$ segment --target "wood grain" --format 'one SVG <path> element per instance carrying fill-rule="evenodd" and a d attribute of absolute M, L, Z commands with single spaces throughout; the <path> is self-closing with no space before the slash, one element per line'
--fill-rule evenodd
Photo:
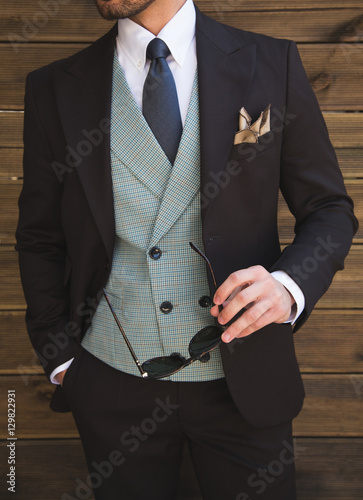
<path fill-rule="evenodd" d="M 339 164 L 342 171 L 344 177 L 353 179 L 358 178 L 363 179 L 363 149 L 340 149 L 336 148 L 335 152 L 336 152 Z M 363 146 L 363 140 L 362 143 Z"/>
<path fill-rule="evenodd" d="M 24 105 L 24 96 L 26 75 L 31 71 L 35 69 L 46 65 L 58 59 L 67 57 L 86 47 L 84 44 L 42 44 L 28 43 L 22 45 L 18 53 L 15 53 L 10 44 L 0 44 L 0 59 L 2 62 L 2 70 L 0 78 L 0 109 L 23 109 Z M 14 65 L 14 57 L 18 62 Z"/>
<path fill-rule="evenodd" d="M 306 397 L 302 411 L 294 422 L 294 435 L 299 436 L 340 436 L 363 437 L 363 375 L 354 374 L 348 375 L 321 375 L 305 374 L 303 377 L 306 394 Z"/>
<path fill-rule="evenodd" d="M 353 308 L 361 309 L 363 302 L 362 275 L 363 271 L 363 248 L 358 244 L 357 246 L 353 246 L 345 262 L 345 270 L 338 272 L 335 276 L 331 286 L 327 292 L 318 303 L 316 307 L 319 308 L 329 308 L 333 309 L 344 308 L 346 309 Z"/>
<path fill-rule="evenodd" d="M 4 500 L 15 498 L 23 500 L 60 500 L 66 494 L 70 495 L 69 499 L 79 499 L 76 493 L 77 483 L 76 478 L 87 480 L 88 472 L 82 447 L 79 439 L 61 441 L 55 440 L 17 441 L 16 446 L 16 490 L 15 495 L 5 490 L 4 480 L 0 485 L 0 497 Z M 6 464 L 5 455 L 0 462 L 0 473 L 3 479 L 10 469 Z M 93 500 L 93 495 L 89 495 L 86 500 Z M 1 443 L 3 449 L 4 443 Z"/>
<path fill-rule="evenodd" d="M 237 12 L 243 9 L 252 11 L 257 10 L 265 11 L 266 10 L 297 10 L 306 9 L 315 10 L 319 9 L 340 8 L 342 7 L 342 3 L 338 0 L 303 0 L 299 1 L 293 0 L 260 0 L 256 2 L 253 0 L 244 0 L 242 3 L 241 0 L 196 0 L 196 3 L 201 10 L 210 12 L 214 10 L 219 10 Z M 344 8 L 361 8 L 362 6 L 360 0 L 347 0 L 344 4 Z"/>
<path fill-rule="evenodd" d="M 22 177 L 23 173 L 22 164 L 23 148 L 16 148 L 12 149 L 8 148 L 0 148 L 0 182 L 6 180 L 15 180 Z"/>
<path fill-rule="evenodd" d="M 279 203 L 279 229 L 280 241 L 283 243 L 290 243 L 294 237 L 294 226 L 295 220 L 293 216 L 290 212 L 282 196 L 280 196 Z M 345 183 L 348 193 L 352 198 L 354 202 L 354 208 L 355 214 L 358 220 L 363 220 L 363 180 L 346 180 Z M 363 241 L 363 227 L 360 227 L 355 236 L 354 243 L 360 243 Z"/>
<path fill-rule="evenodd" d="M 302 43 L 359 43 L 363 40 L 362 25 L 362 9 L 317 9 L 296 11 L 293 6 L 297 4 L 292 1 L 290 9 L 278 11 L 267 10 L 262 12 L 256 8 L 256 12 L 244 11 L 246 2 L 242 2 L 238 12 L 229 12 L 216 9 L 205 13 L 218 21 L 233 27 L 278 38 L 290 39 Z"/>
<path fill-rule="evenodd" d="M 363 144 L 362 138 L 363 136 L 363 113 L 344 113 L 327 112 L 323 113 L 329 132 L 331 142 L 335 148 L 362 148 Z"/>
<path fill-rule="evenodd" d="M 0 311 L 0 375 L 5 374 L 23 375 L 32 374 L 44 374 L 43 370 L 35 354 L 27 334 L 25 320 L 25 311 Z"/>
<path fill-rule="evenodd" d="M 260 0 L 258 3 L 253 0 L 219 0 L 195 0 L 196 5 L 204 12 L 224 11 L 228 12 L 253 11 L 259 10 L 263 11 L 274 10 L 311 10 L 315 11 L 320 10 L 341 9 L 362 8 L 361 0 L 345 0 L 344 5 L 338 0 Z M 99 16 L 94 4 L 94 0 L 77 0 L 77 2 L 71 2 L 64 0 L 58 3 L 59 10 L 55 15 L 60 18 L 99 19 Z M 9 18 L 13 17 L 16 19 L 22 16 L 27 18 L 40 9 L 37 0 L 18 0 L 15 9 L 14 4 L 5 0 L 0 0 L 0 9 L 3 16 Z"/>
<path fill-rule="evenodd" d="M 363 476 L 362 472 L 363 454 L 363 439 L 319 439 L 299 438 L 295 440 L 298 500 L 357 500 L 362 498 L 363 492 Z"/>
<path fill-rule="evenodd" d="M 0 212 L 0 244 L 10 244 L 15 243 L 15 233 L 18 217 L 18 200 L 22 185 L 22 181 L 18 180 L 10 181 L 0 181 L 0 197 L 1 201 Z"/>
<path fill-rule="evenodd" d="M 0 376 L 0 393 L 1 397 L 0 406 L 0 415 L 6 415 L 7 403 L 7 390 L 15 390 L 16 394 L 16 435 L 18 439 L 31 438 L 68 438 L 79 437 L 79 435 L 71 413 L 56 413 L 51 410 L 49 405 L 54 389 L 54 385 L 49 382 L 45 375 L 29 375 L 23 374 L 16 376 Z M 8 438 L 7 429 L 4 424 L 0 432 L 0 439 Z"/>
<path fill-rule="evenodd" d="M 315 310 L 307 322 L 298 333 L 294 337 L 298 361 L 302 372 L 324 373 L 363 373 L 363 310 L 333 310 Z"/>
<path fill-rule="evenodd" d="M 321 108 L 327 110 L 363 110 L 363 94 L 361 90 L 361 83 L 363 75 L 363 55 L 362 44 L 357 43 L 349 44 L 304 44 L 298 47 L 309 78 L 315 89 Z M 16 57 L 18 63 L 14 64 L 14 51 L 9 44 L 0 44 L 0 57 L 3 69 L 0 76 L 0 109 L 9 109 L 18 110 L 23 109 L 23 103 L 25 80 L 26 75 L 32 70 L 38 68 L 58 59 L 66 57 L 87 46 L 83 44 L 72 44 L 28 43 L 22 45 Z"/>
<path fill-rule="evenodd" d="M 321 108 L 325 110 L 339 110 L 343 111 L 352 110 L 363 110 L 363 96 L 361 83 L 363 75 L 363 44 L 345 44 L 316 44 L 312 45 L 308 44 L 300 45 L 299 50 L 306 72 L 318 99 Z"/>
<path fill-rule="evenodd" d="M 230 12 L 228 2 L 221 3 L 211 2 L 205 14 L 220 22 L 241 29 L 252 31 L 279 38 L 293 39 L 298 42 L 337 43 L 348 41 L 360 42 L 363 36 L 361 32 L 361 19 L 363 12 L 362 5 L 358 8 L 335 8 L 309 9 L 293 10 L 297 3 L 291 2 L 288 10 L 273 10 L 273 1 L 269 10 L 258 11 L 259 4 L 252 11 L 248 9 L 245 2 L 239 2 L 238 11 Z M 36 0 L 30 0 L 19 2 L 17 8 L 21 9 L 22 15 L 14 15 L 14 7 L 5 0 L 0 0 L 0 41 L 10 43 L 15 53 L 19 53 L 22 48 L 22 44 L 30 42 L 91 42 L 105 33 L 112 26 L 113 22 L 107 22 L 99 16 L 92 1 L 82 2 L 77 1 L 49 9 L 42 9 Z"/>
<path fill-rule="evenodd" d="M 4 246 L 0 246 L 0 267 L 2 271 L 0 277 L 0 310 L 17 310 L 25 308 L 25 302 L 22 290 L 18 266 L 18 257 L 13 247 Z"/>
<path fill-rule="evenodd" d="M 0 148 L 19 148 L 23 147 L 23 138 L 22 140 L 24 114 L 22 111 L 18 112 L 0 112 Z"/>

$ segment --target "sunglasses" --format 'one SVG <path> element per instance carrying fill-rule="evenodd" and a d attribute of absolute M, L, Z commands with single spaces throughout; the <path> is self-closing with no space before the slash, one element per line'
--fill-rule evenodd
<path fill-rule="evenodd" d="M 174 353 L 168 356 L 163 356 L 150 359 L 141 364 L 134 351 L 125 333 L 113 308 L 104 288 L 103 293 L 113 316 L 142 377 L 150 379 L 158 379 L 170 376 L 196 361 L 205 362 L 209 361 L 211 352 L 218 347 L 221 342 L 221 336 L 225 328 L 215 325 L 205 327 L 193 336 L 189 344 L 189 350 L 190 358 L 187 359 L 178 353 Z M 216 291 L 217 286 L 213 270 L 209 260 L 194 244 L 190 242 L 190 247 L 204 259 L 209 268 L 214 286 Z M 223 306 L 219 305 L 219 311 L 221 312 Z"/>

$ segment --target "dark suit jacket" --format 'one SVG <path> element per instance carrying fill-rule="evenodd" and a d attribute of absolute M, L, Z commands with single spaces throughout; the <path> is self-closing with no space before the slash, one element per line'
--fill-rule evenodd
<path fill-rule="evenodd" d="M 232 271 L 259 264 L 270 270 L 285 270 L 298 282 L 306 298 L 306 307 L 295 328 L 300 327 L 331 282 L 335 272 L 341 268 L 357 226 L 321 113 L 302 66 L 295 43 L 284 40 L 278 40 L 224 26 L 206 17 L 197 10 L 197 28 L 196 35 L 200 100 L 202 221 L 205 250 L 213 265 L 219 285 Z M 81 52 L 31 73 L 27 79 L 25 102 L 24 161 L 24 187 L 19 200 L 20 212 L 17 240 L 23 286 L 28 306 L 26 318 L 30 337 L 48 376 L 54 368 L 75 355 L 109 276 L 115 237 L 113 200 L 110 167 L 109 127 L 113 55 L 117 25 L 110 32 Z M 236 404 L 247 421 L 259 426 L 276 424 L 296 416 L 302 405 L 304 391 L 294 351 L 292 326 L 272 324 L 247 338 L 221 347 L 224 368 L 229 388 Z M 234 135 L 238 129 L 239 110 L 243 105 L 254 119 L 271 103 L 271 131 L 256 145 L 233 146 Z M 296 238 L 281 254 L 277 226 L 277 208 L 279 187 L 296 219 Z M 61 388 L 57 386 L 51 407 L 57 411 L 67 411 L 68 407 Z"/>

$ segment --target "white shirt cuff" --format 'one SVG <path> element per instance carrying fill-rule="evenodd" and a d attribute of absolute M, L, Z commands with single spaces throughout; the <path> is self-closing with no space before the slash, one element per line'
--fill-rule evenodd
<path fill-rule="evenodd" d="M 57 385 L 61 385 L 60 384 L 55 378 L 56 375 L 62 371 L 68 369 L 72 362 L 74 358 L 73 358 L 59 366 L 53 370 L 50 376 L 50 380 L 53 384 Z"/>
<path fill-rule="evenodd" d="M 284 271 L 280 271 L 271 272 L 271 275 L 283 285 L 290 293 L 293 297 L 296 303 L 296 309 L 297 310 L 293 309 L 291 315 L 285 323 L 290 323 L 294 324 L 297 320 L 303 311 L 305 307 L 305 299 L 304 295 L 302 291 L 295 281 Z"/>

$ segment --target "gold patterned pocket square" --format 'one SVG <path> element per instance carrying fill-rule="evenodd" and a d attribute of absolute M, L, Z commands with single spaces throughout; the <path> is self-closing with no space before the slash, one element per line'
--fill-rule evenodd
<path fill-rule="evenodd" d="M 257 143 L 259 138 L 265 134 L 270 131 L 270 113 L 271 103 L 260 115 L 258 119 L 252 124 L 252 119 L 249 115 L 243 106 L 240 111 L 239 128 L 240 129 L 235 135 L 234 142 L 234 146 L 243 143 Z"/>

